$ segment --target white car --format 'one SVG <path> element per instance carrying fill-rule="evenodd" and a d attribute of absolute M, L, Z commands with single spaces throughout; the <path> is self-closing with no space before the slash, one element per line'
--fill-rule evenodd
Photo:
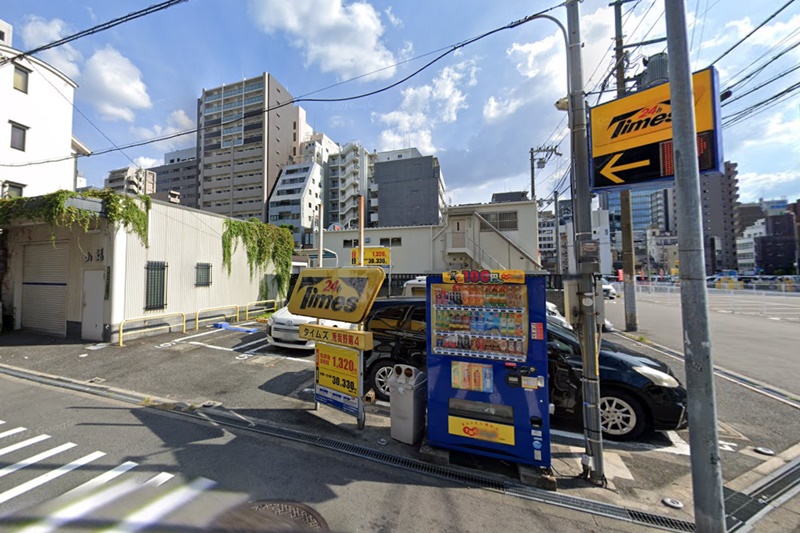
<path fill-rule="evenodd" d="M 616 299 L 617 295 L 616 291 L 613 285 L 605 278 L 601 278 L 602 287 L 604 298 L 611 299 Z"/>
<path fill-rule="evenodd" d="M 307 350 L 313 350 L 315 347 L 315 341 L 304 339 L 299 336 L 299 327 L 301 324 L 316 323 L 316 318 L 309 317 L 305 316 L 295 315 L 289 312 L 288 307 L 282 307 L 269 317 L 266 324 L 266 332 L 267 340 L 270 345 L 285 348 Z M 350 329 L 352 324 L 345 322 L 324 319 L 320 319 L 320 325 Z"/>
<path fill-rule="evenodd" d="M 547 317 L 555 322 L 559 325 L 566 329 L 571 330 L 573 329 L 569 322 L 567 320 L 559 311 L 556 305 L 550 302 L 546 302 L 546 311 Z"/>

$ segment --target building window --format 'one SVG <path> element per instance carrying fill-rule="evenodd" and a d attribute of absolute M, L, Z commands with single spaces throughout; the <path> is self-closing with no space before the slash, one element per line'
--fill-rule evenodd
<path fill-rule="evenodd" d="M 347 239 L 343 240 L 343 248 L 351 248 L 358 247 L 359 243 L 358 239 L 354 239 L 350 240 L 351 239 Z"/>
<path fill-rule="evenodd" d="M 167 262 L 160 262 L 148 261 L 146 267 L 146 291 L 145 310 L 153 310 L 164 309 L 166 306 Z"/>
<path fill-rule="evenodd" d="M 23 189 L 26 185 L 6 181 L 4 194 L 1 196 L 4 198 L 15 198 L 23 196 Z M 3 192 L 1 189 L 0 192 Z"/>
<path fill-rule="evenodd" d="M 15 65 L 13 82 L 14 88 L 22 92 L 27 93 L 28 91 L 28 79 L 29 71 L 19 66 Z"/>
<path fill-rule="evenodd" d="M 206 287 L 211 286 L 212 282 L 212 263 L 196 263 L 196 277 L 195 286 L 202 287 Z"/>
<path fill-rule="evenodd" d="M 10 121 L 11 127 L 11 142 L 10 146 L 15 149 L 25 151 L 26 141 L 26 133 L 28 128 L 19 124 Z"/>
<path fill-rule="evenodd" d="M 494 212 L 480 213 L 483 218 L 490 224 L 500 231 L 514 231 L 518 230 L 517 211 L 512 211 L 510 212 Z M 482 222 L 481 223 L 480 231 L 491 231 L 491 229 L 486 223 Z"/>
<path fill-rule="evenodd" d="M 402 244 L 402 239 L 398 237 L 393 238 L 380 238 L 380 246 L 384 247 L 388 247 L 401 246 Z"/>

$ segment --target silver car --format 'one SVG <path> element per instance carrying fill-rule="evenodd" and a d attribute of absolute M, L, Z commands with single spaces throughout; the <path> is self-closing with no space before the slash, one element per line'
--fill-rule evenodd
<path fill-rule="evenodd" d="M 316 318 L 309 317 L 305 316 L 295 315 L 289 312 L 288 307 L 283 307 L 271 315 L 267 321 L 266 332 L 268 342 L 274 346 L 293 349 L 312 350 L 315 348 L 315 341 L 304 339 L 299 336 L 299 327 L 301 324 L 316 323 Z M 351 323 L 324 319 L 320 319 L 320 324 L 326 326 L 337 327 L 345 329 L 350 329 Z"/>

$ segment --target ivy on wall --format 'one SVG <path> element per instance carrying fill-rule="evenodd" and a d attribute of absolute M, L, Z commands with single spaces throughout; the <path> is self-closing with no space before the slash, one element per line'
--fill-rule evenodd
<path fill-rule="evenodd" d="M 276 287 L 278 295 L 282 298 L 286 295 L 291 272 L 291 263 L 294 250 L 294 241 L 292 233 L 288 229 L 264 223 L 254 217 L 246 221 L 227 219 L 224 223 L 224 230 L 222 235 L 223 255 L 223 265 L 231 275 L 231 258 L 233 253 L 237 248 L 239 240 L 244 245 L 252 279 L 257 270 L 265 271 L 272 263 L 275 268 L 275 275 L 273 283 Z"/>
<path fill-rule="evenodd" d="M 43 196 L 0 199 L 0 225 L 6 225 L 15 219 L 42 220 L 53 228 L 50 240 L 55 240 L 55 227 L 68 228 L 77 223 L 85 231 L 98 224 L 101 215 L 112 222 L 120 224 L 128 231 L 133 231 L 146 245 L 148 230 L 148 214 L 151 204 L 151 197 L 143 195 L 136 198 L 117 194 L 109 189 L 94 189 L 77 193 L 72 191 L 60 190 Z M 103 201 L 104 214 L 86 210 L 73 206 L 67 205 L 67 200 L 76 198 L 91 198 Z"/>

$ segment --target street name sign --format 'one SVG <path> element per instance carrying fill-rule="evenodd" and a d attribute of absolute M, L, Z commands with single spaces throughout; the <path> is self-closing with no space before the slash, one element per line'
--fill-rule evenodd
<path fill-rule="evenodd" d="M 672 180 L 675 174 L 672 141 L 672 112 L 669 82 L 613 100 L 590 109 L 590 150 L 593 191 L 631 188 L 641 185 L 650 185 L 654 182 Z M 719 101 L 718 77 L 713 66 L 693 74 L 693 86 L 699 167 L 701 173 L 722 172 L 723 166 Z"/>

